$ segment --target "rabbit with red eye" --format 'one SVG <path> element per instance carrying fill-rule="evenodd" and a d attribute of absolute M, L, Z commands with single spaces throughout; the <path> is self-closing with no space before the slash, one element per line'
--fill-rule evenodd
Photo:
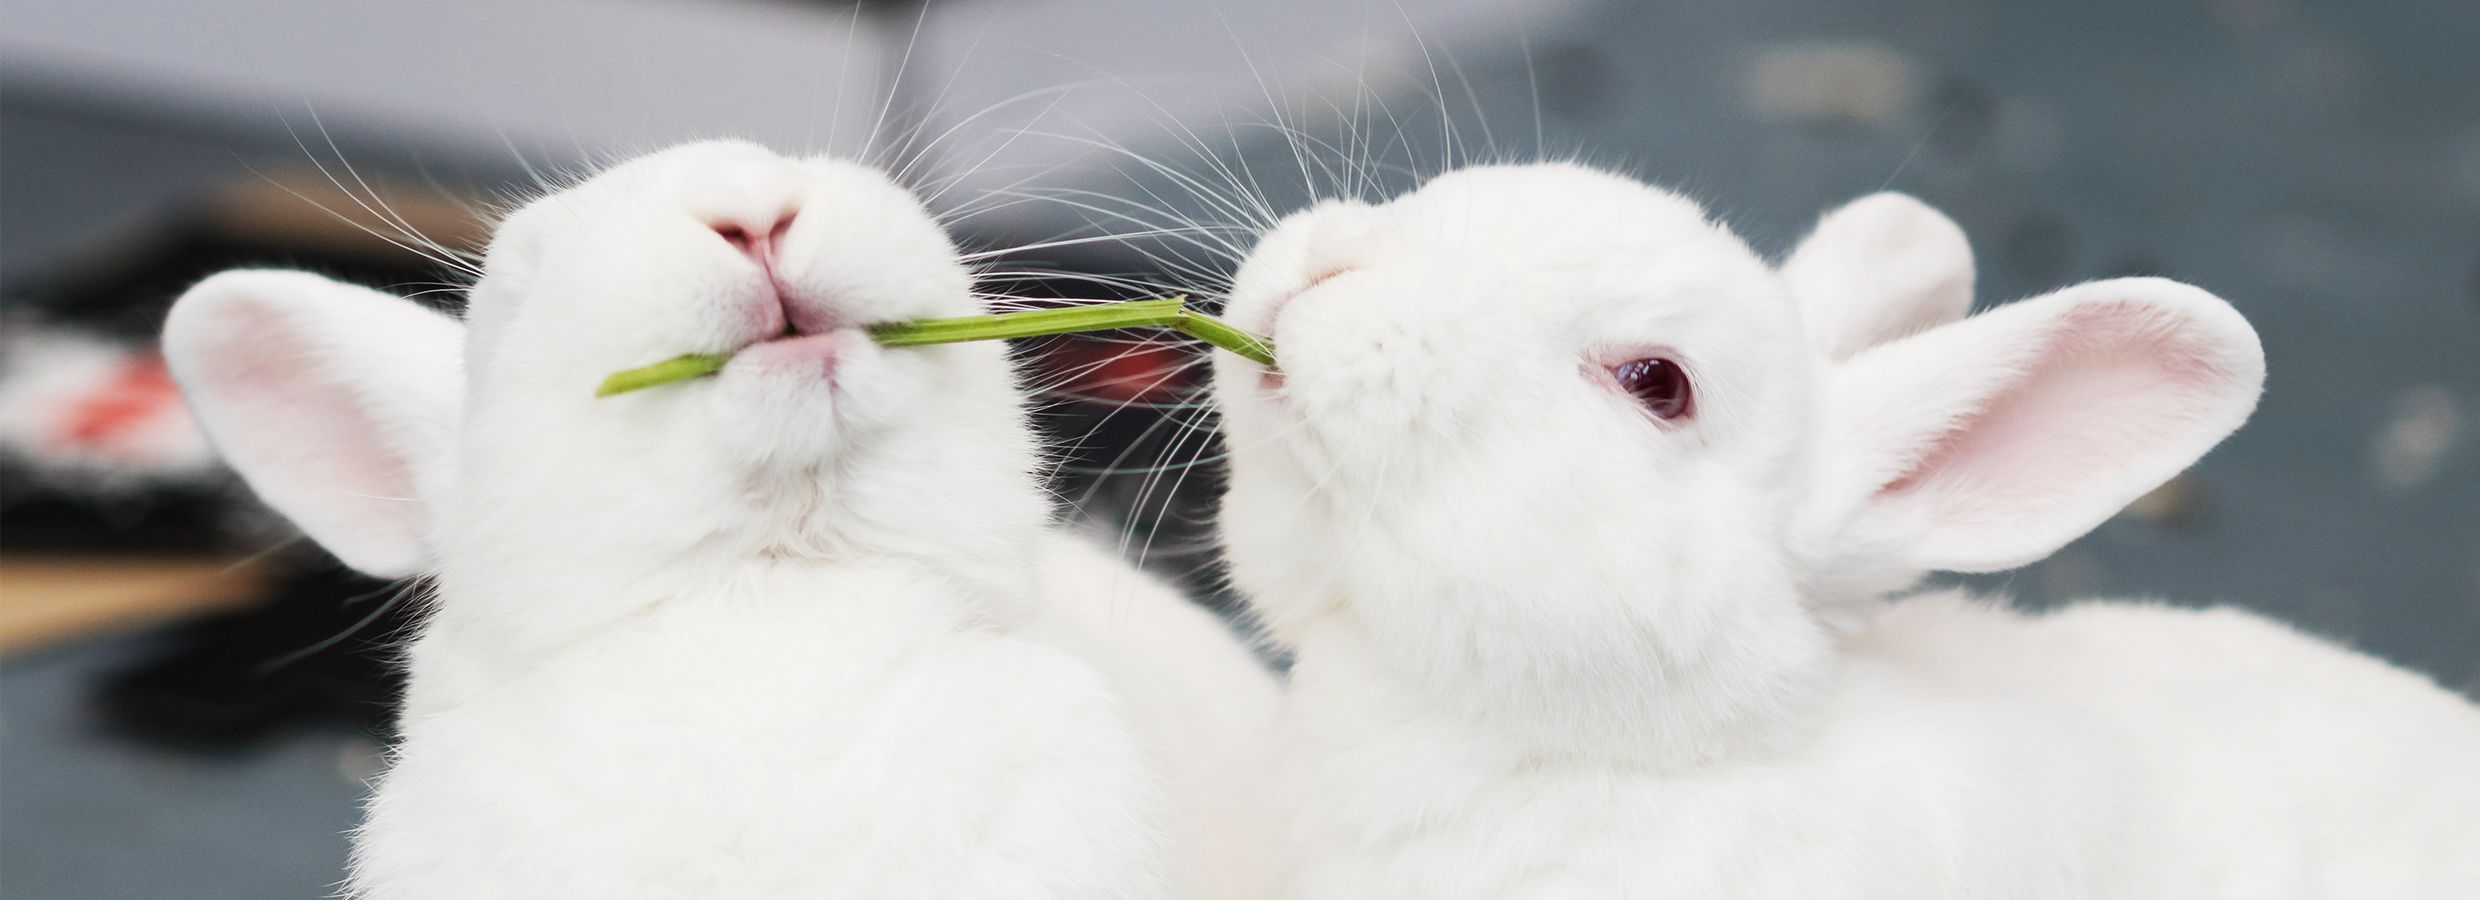
<path fill-rule="evenodd" d="M 1237 274 L 1227 315 L 1281 347 L 1280 372 L 1221 356 L 1215 377 L 1232 463 L 1221 523 L 1236 584 L 1296 656 L 1280 739 L 1288 880 L 1302 898 L 2472 896 L 2479 892 L 2480 712 L 2422 679 L 2242 614 L 2098 603 L 2034 618 L 1952 593 L 1885 601 L 1927 570 L 2000 571 L 2052 552 L 2194 461 L 2247 418 L 2264 375 L 2254 331 L 2224 302 L 2194 287 L 2150 278 L 2088 283 L 1956 321 L 1969 297 L 1969 254 L 1944 220 L 1900 198 L 1874 198 L 1832 217 L 1778 272 L 1678 195 L 1577 166 L 1462 169 L 1381 206 L 1332 202 L 1287 219 L 1264 238 Z M 1883 224 L 1919 228 L 1915 256 Z"/>
<path fill-rule="evenodd" d="M 350 892 L 370 898 L 709 897 L 1157 897 L 1207 891 L 1235 867 L 1212 831 L 1256 793 L 1215 769 L 1273 707 L 1271 679 L 1217 624 L 1143 576 L 1050 528 L 1033 445 L 1001 345 L 878 348 L 862 331 L 874 323 L 979 312 L 951 243 L 915 199 L 875 170 L 827 159 L 788 160 L 749 144 L 707 142 L 637 158 L 530 204 L 500 225 L 463 324 L 400 299 L 297 272 L 240 271 L 209 278 L 178 301 L 165 329 L 168 360 L 209 434 L 261 495 L 350 565 L 380 575 L 435 574 L 434 610 L 412 647 L 401 741 L 357 835 Z M 594 389 L 608 372 L 687 352 L 736 353 L 716 378 L 604 399 Z M 1171 760 L 1162 753 L 1202 747 L 1227 755 Z"/>

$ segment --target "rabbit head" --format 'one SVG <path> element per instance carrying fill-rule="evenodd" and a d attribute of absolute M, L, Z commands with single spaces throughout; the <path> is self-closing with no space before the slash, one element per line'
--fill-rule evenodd
<path fill-rule="evenodd" d="M 1695 742 L 1719 722 L 1764 713 L 1832 653 L 1814 598 L 1888 588 L 1921 570 L 1992 571 L 2051 553 L 2201 456 L 2252 410 L 2263 372 L 2255 335 L 2229 305 L 2193 287 L 2145 278 L 2088 283 L 1946 325 L 1969 301 L 1969 256 L 1950 224 L 1905 199 L 1873 198 L 1837 214 L 1778 272 L 1689 199 L 1618 176 L 1565 164 L 1456 170 L 1386 204 L 1329 203 L 1288 218 L 1265 236 L 1235 277 L 1228 314 L 1275 338 L 1280 371 L 1223 355 L 1216 377 L 1233 466 L 1222 519 L 1235 577 L 1278 633 L 1300 640 L 1304 623 L 1343 616 L 1385 664 L 1447 703 L 1501 717 L 1552 740 Z M 1857 264 L 1877 267 L 1867 280 L 1839 277 Z"/>
<path fill-rule="evenodd" d="M 395 296 L 297 271 L 232 271 L 205 280 L 177 301 L 164 330 L 168 361 L 210 437 L 264 499 L 352 567 L 389 577 L 437 569 L 444 587 L 513 594 L 505 618 L 549 624 L 590 620 L 721 578 L 748 560 L 830 560 L 889 554 L 949 559 L 963 577 L 1022 584 L 1009 552 L 1047 512 L 1028 474 L 1034 458 L 1002 347 L 992 343 L 888 350 L 864 332 L 873 323 L 978 312 L 969 277 L 948 238 L 915 198 L 877 171 L 833 159 L 788 159 L 747 143 L 688 144 L 631 160 L 524 205 L 498 225 L 461 321 Z M 689 353 L 733 354 L 716 376 L 603 399 L 595 391 L 606 374 Z"/>

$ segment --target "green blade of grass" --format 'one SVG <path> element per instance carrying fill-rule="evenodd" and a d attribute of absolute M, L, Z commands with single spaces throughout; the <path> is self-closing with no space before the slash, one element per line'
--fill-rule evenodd
<path fill-rule="evenodd" d="M 1183 298 L 1172 298 L 1033 310 L 978 316 L 921 320 L 874 326 L 869 330 L 874 340 L 884 346 L 905 346 L 1042 336 L 1136 327 L 1175 327 L 1184 315 Z"/>
<path fill-rule="evenodd" d="M 646 366 L 616 372 L 607 377 L 596 390 L 596 397 L 605 397 L 711 374 L 721 369 L 729 360 L 729 355 L 709 354 L 689 354 Z"/>
<path fill-rule="evenodd" d="M 1269 367 L 1276 365 L 1273 347 L 1270 341 L 1230 325 L 1219 318 L 1183 309 L 1180 319 L 1173 327 L 1180 332 Z"/>
<path fill-rule="evenodd" d="M 1272 343 L 1213 317 L 1186 309 L 1184 296 L 1161 299 L 1117 302 L 964 317 L 920 320 L 874 326 L 868 332 L 880 345 L 894 347 L 1045 336 L 1140 327 L 1166 327 L 1268 366 L 1275 365 Z M 647 366 L 611 373 L 597 390 L 598 398 L 713 374 L 729 362 L 729 355 L 689 354 Z"/>

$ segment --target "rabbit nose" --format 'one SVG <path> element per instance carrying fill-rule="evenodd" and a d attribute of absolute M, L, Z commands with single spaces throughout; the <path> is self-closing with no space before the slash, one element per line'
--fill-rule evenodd
<path fill-rule="evenodd" d="M 712 230 L 767 272 L 776 272 L 776 257 L 783 235 L 788 231 L 797 215 L 797 210 L 785 212 L 769 224 L 758 225 L 748 221 L 729 219 L 709 223 Z"/>
<path fill-rule="evenodd" d="M 1338 275 L 1369 267 L 1381 253 L 1379 232 L 1366 216 L 1347 211 L 1339 211 L 1317 222 L 1308 237 L 1303 276 L 1306 287 L 1313 287 Z"/>

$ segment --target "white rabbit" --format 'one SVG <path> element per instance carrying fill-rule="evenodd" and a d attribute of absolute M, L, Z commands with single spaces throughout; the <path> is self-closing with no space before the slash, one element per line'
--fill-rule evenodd
<path fill-rule="evenodd" d="M 260 495 L 351 566 L 379 575 L 435 574 L 431 616 L 413 644 L 401 741 L 357 835 L 349 891 L 373 898 L 1154 897 L 1198 892 L 1237 867 L 1207 827 L 1256 794 L 1213 763 L 1163 754 L 1250 737 L 1273 704 L 1270 676 L 1207 615 L 1077 539 L 1055 532 L 1003 348 L 989 343 L 883 350 L 859 330 L 875 322 L 978 312 L 952 244 L 914 198 L 874 170 L 726 142 L 688 145 L 627 162 L 527 206 L 500 224 L 463 324 L 399 298 L 297 272 L 236 271 L 209 278 L 178 301 L 164 329 L 167 358 L 210 436 Z M 610 398 L 593 396 L 604 374 L 690 352 L 739 351 L 716 377 Z"/>
<path fill-rule="evenodd" d="M 1830 629 L 1819 609 L 1904 588 L 1925 570 L 2000 571 L 2049 554 L 2201 456 L 2252 412 L 2264 373 L 2255 334 L 2230 306 L 2197 288 L 2152 278 L 2091 282 L 1942 326 L 1969 300 L 1929 253 L 1921 269 L 1858 273 L 1850 308 L 1806 315 L 1839 333 L 1808 337 L 1802 318 L 1834 293 L 1837 266 L 1883 259 L 1880 251 L 1806 247 L 1778 274 L 1685 198 L 1606 173 L 1548 165 L 1463 169 L 1382 206 L 1331 202 L 1287 219 L 1265 237 L 1237 273 L 1228 315 L 1279 346 L 1279 373 L 1226 354 L 1215 372 L 1233 468 L 1221 518 L 1235 583 L 1297 655 L 1284 718 L 1281 785 L 1290 886 L 1304 898 L 1755 897 L 2480 897 L 2480 711 L 2420 678 L 2241 613 L 2098 603 L 2035 618 L 1949 592 L 1871 606 L 1853 631 Z"/>

